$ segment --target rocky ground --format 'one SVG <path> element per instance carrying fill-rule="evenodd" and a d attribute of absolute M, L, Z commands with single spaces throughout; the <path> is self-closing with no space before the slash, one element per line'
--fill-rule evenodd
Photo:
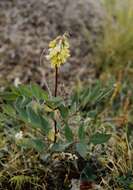
<path fill-rule="evenodd" d="M 42 63 L 40 65 L 40 56 L 43 49 L 47 48 L 49 41 L 59 35 L 67 31 L 70 35 L 71 51 L 72 56 L 69 60 L 61 69 L 60 76 L 63 80 L 61 85 L 73 86 L 73 82 L 75 83 L 78 78 L 87 81 L 93 79 L 95 74 L 93 65 L 92 64 L 92 54 L 97 37 L 101 32 L 102 23 L 104 16 L 104 12 L 99 0 L 51 0 L 5 0 L 1 0 L 0 3 L 0 86 L 4 86 L 9 82 L 20 82 L 25 83 L 31 81 L 35 81 L 44 86 L 45 80 L 47 80 L 49 84 L 52 84 L 53 77 L 53 73 L 48 62 L 44 58 Z"/>

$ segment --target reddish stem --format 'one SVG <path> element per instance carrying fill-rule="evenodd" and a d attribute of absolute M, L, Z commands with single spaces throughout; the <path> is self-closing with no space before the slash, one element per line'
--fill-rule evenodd
<path fill-rule="evenodd" d="M 54 96 L 56 97 L 57 96 L 58 82 L 58 68 L 56 65 L 55 70 L 55 89 Z M 54 123 L 54 128 L 55 134 L 54 139 L 54 143 L 56 143 L 57 137 L 57 131 L 58 133 L 57 128 L 57 122 L 55 118 Z"/>
<path fill-rule="evenodd" d="M 56 65 L 55 70 L 55 92 L 54 96 L 56 97 L 57 95 L 58 83 L 58 67 Z"/>

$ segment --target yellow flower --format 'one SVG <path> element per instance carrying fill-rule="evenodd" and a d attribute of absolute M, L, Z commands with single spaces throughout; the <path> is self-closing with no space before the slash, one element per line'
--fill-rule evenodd
<path fill-rule="evenodd" d="M 53 67 L 60 67 L 60 65 L 65 63 L 68 57 L 70 57 L 70 54 L 69 45 L 68 39 L 65 33 L 63 36 L 59 36 L 55 39 L 49 43 L 49 47 L 48 52 L 49 52 L 47 56 L 46 55 L 47 60 L 50 60 L 52 68 Z"/>

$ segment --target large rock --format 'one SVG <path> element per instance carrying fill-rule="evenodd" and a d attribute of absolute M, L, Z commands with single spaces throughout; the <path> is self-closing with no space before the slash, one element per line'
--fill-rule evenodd
<path fill-rule="evenodd" d="M 55 37 L 67 31 L 70 33 L 70 37 L 72 53 L 72 65 L 69 63 L 63 67 L 62 72 L 67 72 L 79 62 L 85 57 L 88 53 L 93 51 L 93 47 L 92 44 L 94 44 L 97 36 L 100 32 L 103 18 L 103 11 L 99 0 L 1 0 L 0 3 L 0 71 L 1 69 L 0 78 L 1 81 L 5 79 L 9 81 L 13 80 L 14 77 L 18 77 L 22 80 L 26 81 L 31 79 L 32 77 L 36 78 L 40 77 L 38 69 L 42 66 L 39 65 L 39 58 L 43 48 L 46 48 L 49 41 Z M 45 60 L 45 68 L 47 68 L 47 63 Z"/>

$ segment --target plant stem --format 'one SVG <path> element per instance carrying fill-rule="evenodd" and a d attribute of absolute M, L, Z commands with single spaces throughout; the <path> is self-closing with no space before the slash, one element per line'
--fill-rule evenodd
<path fill-rule="evenodd" d="M 55 70 L 55 89 L 54 96 L 56 97 L 57 96 L 58 82 L 58 68 L 56 65 Z M 57 131 L 58 133 L 57 128 L 57 122 L 55 118 L 54 120 L 54 129 L 55 133 L 54 138 L 54 143 L 56 143 L 57 137 Z"/>
<path fill-rule="evenodd" d="M 56 98 L 57 94 L 58 84 L 58 67 L 56 65 L 55 70 L 55 91 L 54 95 Z"/>

